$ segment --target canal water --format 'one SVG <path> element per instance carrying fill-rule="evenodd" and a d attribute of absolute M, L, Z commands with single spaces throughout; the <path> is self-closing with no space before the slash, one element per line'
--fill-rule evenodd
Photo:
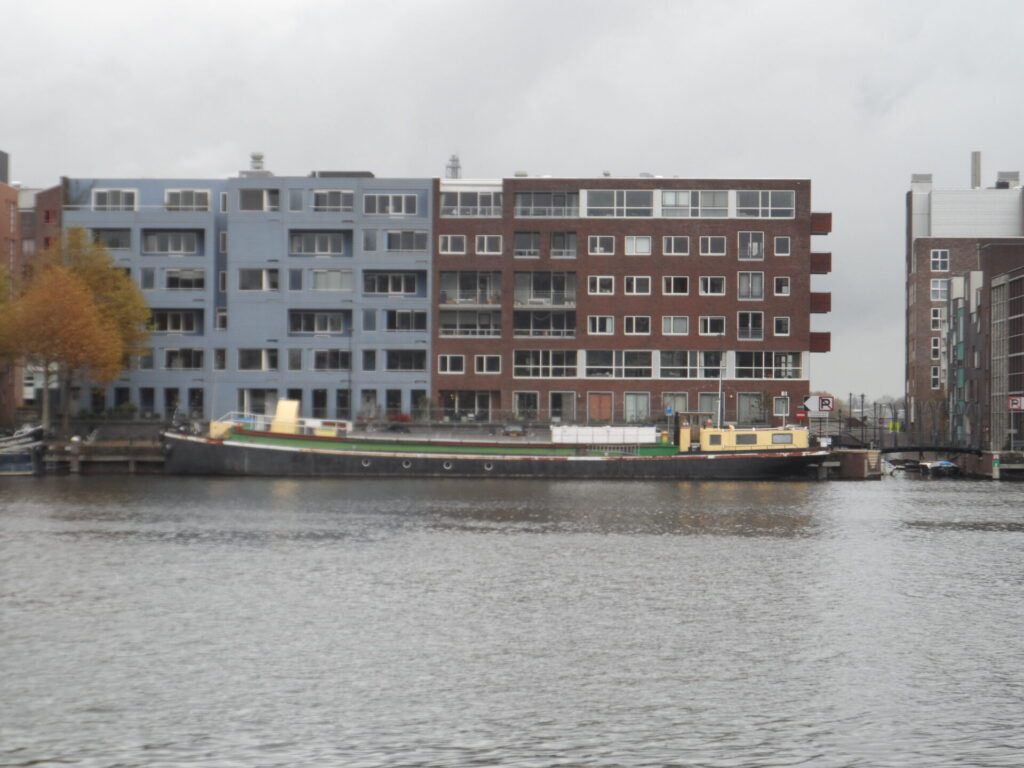
<path fill-rule="evenodd" d="M 1020 766 L 1024 742 L 1024 485 L 895 477 L 860 483 L 626 483 L 531 481 L 316 481 L 103 477 L 0 480 L 0 765 L 8 766 Z"/>

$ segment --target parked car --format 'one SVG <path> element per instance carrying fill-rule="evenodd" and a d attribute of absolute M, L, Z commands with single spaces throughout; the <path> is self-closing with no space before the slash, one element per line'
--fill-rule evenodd
<path fill-rule="evenodd" d="M 393 433 L 402 433 L 407 434 L 411 432 L 409 427 L 403 424 L 399 423 L 391 423 L 386 427 L 385 431 Z"/>
<path fill-rule="evenodd" d="M 513 424 L 508 424 L 503 427 L 502 431 L 502 435 L 505 436 L 524 437 L 526 434 L 526 430 L 523 425 Z"/>

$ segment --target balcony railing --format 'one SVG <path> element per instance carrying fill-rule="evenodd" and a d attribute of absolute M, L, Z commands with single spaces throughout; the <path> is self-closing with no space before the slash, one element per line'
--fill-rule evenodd
<path fill-rule="evenodd" d="M 540 250 L 536 248 L 522 248 L 514 250 L 514 258 L 540 258 Z"/>
<path fill-rule="evenodd" d="M 503 212 L 501 206 L 441 206 L 440 217 L 497 218 L 501 217 Z"/>
<path fill-rule="evenodd" d="M 501 302 L 501 291 L 488 290 L 468 291 L 452 291 L 442 290 L 440 293 L 440 303 L 449 305 L 453 304 L 490 305 L 499 305 Z"/>
<path fill-rule="evenodd" d="M 575 218 L 579 216 L 579 207 L 578 206 L 516 206 L 514 213 L 515 217 L 526 218 Z"/>
<path fill-rule="evenodd" d="M 527 337 L 545 337 L 574 338 L 576 335 L 575 328 L 557 329 L 514 328 L 513 335 L 520 338 Z"/>
<path fill-rule="evenodd" d="M 442 326 L 439 333 L 441 337 L 468 337 L 472 338 L 485 337 L 501 337 L 501 329 L 496 327 L 450 327 Z"/>
<path fill-rule="evenodd" d="M 514 298 L 515 306 L 536 306 L 540 307 L 563 306 L 575 306 L 576 300 L 576 291 L 552 291 L 534 290 L 529 292 L 516 292 Z"/>
<path fill-rule="evenodd" d="M 551 258 L 576 258 L 577 254 L 577 250 L 575 248 L 569 249 L 556 249 L 552 248 L 550 252 Z"/>

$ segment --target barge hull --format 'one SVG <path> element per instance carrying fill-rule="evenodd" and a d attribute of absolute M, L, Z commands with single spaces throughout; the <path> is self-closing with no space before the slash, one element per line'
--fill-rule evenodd
<path fill-rule="evenodd" d="M 358 478 L 435 477 L 677 480 L 752 480 L 812 477 L 812 468 L 824 460 L 826 452 L 817 450 L 784 450 L 768 452 L 725 454 L 682 454 L 666 457 L 610 457 L 576 456 L 572 457 L 436 454 L 389 452 L 343 452 L 324 449 L 281 447 L 167 434 L 165 438 L 165 472 L 169 474 L 322 478 L 339 477 Z"/>

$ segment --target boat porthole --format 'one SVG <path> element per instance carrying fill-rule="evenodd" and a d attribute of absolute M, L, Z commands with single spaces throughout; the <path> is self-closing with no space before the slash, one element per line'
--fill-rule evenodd
<path fill-rule="evenodd" d="M 449 461 L 445 461 L 443 464 L 443 468 L 446 470 L 450 470 L 452 467 L 452 463 Z"/>
<path fill-rule="evenodd" d="M 408 460 L 404 460 L 402 463 L 402 467 L 405 469 L 409 469 L 412 465 L 412 462 Z"/>
<path fill-rule="evenodd" d="M 365 458 L 361 460 L 361 465 L 365 468 L 369 467 L 371 464 L 370 460 L 366 458 Z"/>
<path fill-rule="evenodd" d="M 484 467 L 485 471 L 492 471 L 493 469 L 493 464 L 490 462 L 484 463 Z"/>

